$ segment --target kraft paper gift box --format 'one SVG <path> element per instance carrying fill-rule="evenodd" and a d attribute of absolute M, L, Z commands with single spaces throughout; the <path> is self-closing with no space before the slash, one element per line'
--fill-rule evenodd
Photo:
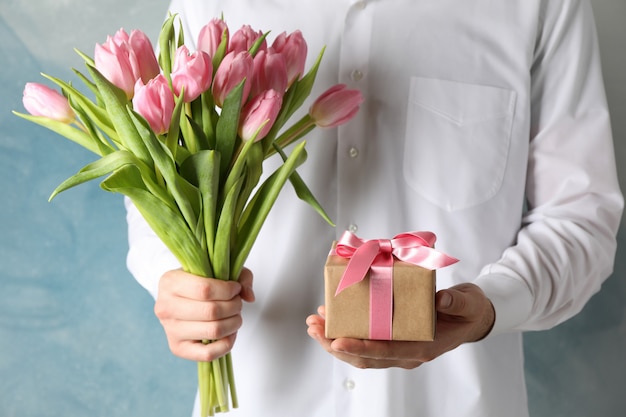
<path fill-rule="evenodd" d="M 370 299 L 372 292 L 370 285 L 371 269 L 367 273 L 364 279 L 348 286 L 337 293 L 337 288 L 351 259 L 337 255 L 335 242 L 327 259 L 324 271 L 325 281 L 326 337 L 332 339 L 343 337 L 363 339 L 372 339 L 406 341 L 434 341 L 436 316 L 435 307 L 436 277 L 435 269 L 457 262 L 457 260 L 442 253 L 436 252 L 432 247 L 428 247 L 431 259 L 434 252 L 436 266 L 430 265 L 428 269 L 393 257 L 392 277 L 391 324 L 391 336 L 371 337 L 372 318 L 370 314 Z M 433 234 L 431 244 L 435 244 Z M 357 238 L 351 234 L 352 239 Z"/>

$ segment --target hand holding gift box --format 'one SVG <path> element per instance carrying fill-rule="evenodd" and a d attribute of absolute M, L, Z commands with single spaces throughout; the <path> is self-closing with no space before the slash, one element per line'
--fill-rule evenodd
<path fill-rule="evenodd" d="M 428 341 L 434 339 L 435 325 L 435 269 L 453 264 L 459 261 L 434 249 L 435 235 L 429 232 L 413 232 L 400 234 L 392 239 L 364 240 L 346 231 L 330 252 L 325 269 L 326 337 L 330 339 L 341 337 L 381 340 Z"/>

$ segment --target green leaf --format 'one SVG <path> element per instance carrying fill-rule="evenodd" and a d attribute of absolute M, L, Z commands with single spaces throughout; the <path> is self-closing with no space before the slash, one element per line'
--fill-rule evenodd
<path fill-rule="evenodd" d="M 156 167 L 162 175 L 167 184 L 167 188 L 176 202 L 187 223 L 192 231 L 196 227 L 200 210 L 200 198 L 198 189 L 186 181 L 178 174 L 173 156 L 164 144 L 157 138 L 147 122 L 138 114 L 131 109 L 128 109 L 129 116 L 132 120 L 139 135 L 144 139 L 145 145 Z"/>
<path fill-rule="evenodd" d="M 206 251 L 202 250 L 202 246 L 179 213 L 173 210 L 148 191 L 137 168 L 131 165 L 127 165 L 116 171 L 102 182 L 102 188 L 108 191 L 120 193 L 129 197 L 136 206 L 146 221 L 157 235 L 177 258 L 185 271 L 201 276 L 212 277 L 213 273 Z"/>
<path fill-rule="evenodd" d="M 93 66 L 95 66 L 95 62 L 94 62 L 93 58 L 92 58 L 76 48 L 74 48 L 74 50 L 78 55 L 82 57 L 86 64 Z"/>
<path fill-rule="evenodd" d="M 304 141 L 296 146 L 283 165 L 276 170 L 271 176 L 267 178 L 257 191 L 243 213 L 238 230 L 238 239 L 234 247 L 236 252 L 232 265 L 231 272 L 236 276 L 240 271 L 265 220 L 283 187 L 288 179 L 298 166 L 302 164 L 306 159 L 305 143 Z"/>
<path fill-rule="evenodd" d="M 255 57 L 258 51 L 263 43 L 266 39 L 270 32 L 268 31 L 261 36 L 255 40 L 254 44 L 250 47 L 248 52 L 249 52 L 252 57 Z"/>
<path fill-rule="evenodd" d="M 127 151 L 119 151 L 109 154 L 96 161 L 85 166 L 79 172 L 62 183 L 55 189 L 49 199 L 50 202 L 56 195 L 73 187 L 102 176 L 109 174 L 125 165 L 132 164 L 135 162 Z"/>
<path fill-rule="evenodd" d="M 170 75 L 172 68 L 173 56 L 173 52 L 176 48 L 175 30 L 174 27 L 175 14 L 170 14 L 163 24 L 159 37 L 159 53 L 158 60 L 160 67 L 161 67 L 166 78 L 170 81 Z"/>
<path fill-rule="evenodd" d="M 34 116 L 13 111 L 13 114 L 29 121 L 45 127 L 54 132 L 74 142 L 88 150 L 98 155 L 102 155 L 101 151 L 96 139 L 91 136 L 87 133 L 68 124 L 49 118 L 38 116 Z"/>
<path fill-rule="evenodd" d="M 179 19 L 179 24 L 178 39 L 176 45 L 176 49 L 184 45 L 185 43 L 184 33 L 182 21 L 180 20 Z"/>
<path fill-rule="evenodd" d="M 235 234 L 236 230 L 236 224 L 234 220 L 234 214 L 237 203 L 240 190 L 244 180 L 242 175 L 228 191 L 225 201 L 220 212 L 215 240 L 213 262 L 215 278 L 224 280 L 237 279 L 239 275 L 239 270 L 234 270 L 231 276 L 230 263 L 232 243 L 236 238 Z"/>
<path fill-rule="evenodd" d="M 240 84 L 231 91 L 226 98 L 216 127 L 216 142 L 215 149 L 219 152 L 221 157 L 220 166 L 220 176 L 222 176 L 230 166 L 233 152 L 235 148 L 238 137 L 237 136 L 243 91 L 245 79 Z"/>
<path fill-rule="evenodd" d="M 333 227 L 335 226 L 334 222 L 330 218 L 321 205 L 314 196 L 306 184 L 295 170 L 294 171 L 289 178 L 289 179 L 298 197 L 303 201 L 310 205 L 327 223 Z M 276 150 L 280 155 L 284 162 L 288 158 L 282 149 L 275 145 Z"/>
<path fill-rule="evenodd" d="M 94 67 L 88 66 L 89 71 L 97 86 L 101 94 L 111 121 L 112 121 L 119 138 L 123 145 L 149 166 L 152 162 L 150 155 L 127 110 L 128 100 L 125 93 L 120 89 L 112 84 Z"/>
<path fill-rule="evenodd" d="M 212 59 L 213 74 L 214 76 L 227 51 L 229 38 L 227 29 L 226 28 L 222 34 L 220 43 L 217 48 Z"/>
<path fill-rule="evenodd" d="M 247 154 L 250 149 L 255 145 L 255 141 L 249 140 L 243 144 L 237 155 L 235 155 L 234 162 L 229 172 L 224 184 L 224 191 L 228 192 L 239 179 L 243 174 L 247 159 Z"/>
<path fill-rule="evenodd" d="M 214 259 L 214 246 L 216 231 L 216 208 L 219 191 L 219 156 L 215 151 L 209 150 L 205 150 L 189 156 L 182 164 L 180 168 L 180 172 L 188 181 L 199 189 L 202 201 L 202 211 L 203 217 L 202 222 L 204 226 L 206 243 L 209 255 L 209 259 Z"/>
<path fill-rule="evenodd" d="M 218 116 L 215 110 L 215 106 L 212 94 L 211 94 L 210 90 L 200 95 L 199 99 L 202 105 L 202 126 L 205 136 L 207 140 L 208 149 L 215 149 L 215 141 L 216 143 L 215 134 L 215 121 L 218 117 Z"/>
<path fill-rule="evenodd" d="M 173 112 L 169 129 L 166 138 L 166 146 L 174 157 L 175 160 L 177 157 L 177 152 L 179 148 L 180 120 L 183 104 L 184 106 L 183 96 L 181 93 L 180 97 L 175 97 L 175 106 Z"/>
<path fill-rule="evenodd" d="M 240 192 L 239 199 L 235 213 L 236 219 L 240 218 L 245 206 L 249 199 L 251 194 L 258 184 L 259 181 L 263 172 L 263 158 L 262 143 L 256 142 L 245 155 L 246 162 L 245 181 Z"/>
<path fill-rule="evenodd" d="M 71 85 L 60 79 L 45 74 L 41 74 L 46 78 L 58 85 L 69 97 L 83 109 L 88 119 L 97 124 L 98 126 L 106 135 L 115 140 L 117 134 L 108 114 L 106 109 L 99 106 L 92 101 Z"/>
<path fill-rule="evenodd" d="M 209 149 L 209 144 L 204 134 L 203 128 L 192 118 L 184 114 L 181 116 L 181 129 L 183 133 L 184 142 L 187 148 L 191 153 L 195 153 L 201 150 Z"/>
<path fill-rule="evenodd" d="M 92 120 L 80 105 L 74 101 L 73 97 L 70 96 L 68 99 L 69 104 L 76 114 L 84 127 L 97 144 L 101 155 L 105 155 L 115 151 L 115 148 L 105 139 L 100 131 L 97 127 Z"/>
<path fill-rule="evenodd" d="M 73 69 L 74 72 L 83 82 L 93 93 L 96 97 L 97 100 L 100 100 L 99 95 L 99 91 L 97 90 L 97 86 L 83 74 L 79 71 L 75 69 Z"/>
<path fill-rule="evenodd" d="M 163 189 L 158 186 L 154 177 L 154 173 L 137 158 L 128 151 L 122 150 L 107 155 L 96 161 L 89 164 L 84 167 L 76 174 L 66 180 L 55 189 L 49 199 L 51 200 L 60 193 L 73 187 L 88 181 L 111 173 L 127 165 L 134 165 L 140 173 L 144 184 L 150 192 L 174 210 L 176 207 L 172 199 Z"/>

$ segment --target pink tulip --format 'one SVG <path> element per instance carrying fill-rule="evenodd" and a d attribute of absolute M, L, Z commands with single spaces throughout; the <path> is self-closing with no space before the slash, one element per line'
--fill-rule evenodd
<path fill-rule="evenodd" d="M 329 89 L 317 98 L 309 110 L 309 114 L 312 118 L 317 126 L 322 127 L 334 127 L 345 123 L 354 117 L 364 99 L 360 91 L 356 90 L 347 89 L 345 84 L 337 84 Z"/>
<path fill-rule="evenodd" d="M 129 99 L 132 97 L 136 80 L 140 79 L 145 83 L 159 74 L 160 70 L 157 60 L 148 37 L 142 32 L 138 30 L 132 30 L 130 36 L 121 28 L 113 37 L 109 36 L 104 44 L 97 44 L 95 48 L 94 59 L 96 67 L 106 79 L 124 91 Z"/>
<path fill-rule="evenodd" d="M 283 94 L 287 87 L 287 66 L 283 55 L 274 52 L 273 48 L 269 48 L 265 51 L 259 51 L 254 58 L 254 72 L 252 78 L 251 90 L 250 95 L 254 97 L 263 92 L 271 89 Z"/>
<path fill-rule="evenodd" d="M 75 113 L 71 108 L 66 97 L 57 91 L 45 85 L 37 83 L 26 83 L 23 94 L 23 104 L 26 110 L 32 115 L 45 117 L 69 124 L 75 120 Z"/>
<path fill-rule="evenodd" d="M 124 91 L 129 99 L 131 98 L 134 90 L 134 85 L 137 80 L 133 72 L 129 57 L 128 48 L 125 43 L 123 47 L 114 43 L 112 38 L 109 37 L 104 45 L 97 44 L 95 48 L 94 58 L 96 67 L 107 80 Z"/>
<path fill-rule="evenodd" d="M 217 70 L 214 77 L 212 90 L 216 105 L 221 107 L 228 94 L 234 88 L 243 80 L 246 79 L 244 87 L 242 103 L 246 103 L 250 91 L 251 85 L 250 81 L 254 68 L 253 57 L 246 51 L 236 53 L 232 51 L 225 56 Z"/>
<path fill-rule="evenodd" d="M 226 45 L 228 45 L 229 34 L 229 30 L 226 23 L 220 19 L 214 18 L 200 30 L 197 42 L 197 46 L 198 50 L 206 52 L 209 56 L 214 57 L 217 50 L 222 40 L 223 33 L 226 33 Z"/>
<path fill-rule="evenodd" d="M 202 51 L 197 51 L 191 54 L 186 46 L 182 45 L 176 52 L 174 64 L 171 74 L 172 88 L 176 95 L 179 96 L 184 86 L 184 102 L 191 102 L 210 88 L 212 77 L 212 61 L 208 54 Z"/>
<path fill-rule="evenodd" d="M 244 25 L 237 31 L 233 34 L 230 40 L 229 48 L 229 52 L 237 52 L 248 51 L 254 44 L 263 34 L 261 31 L 255 31 L 252 27 L 248 25 Z M 259 50 L 264 50 L 267 48 L 267 44 L 264 39 Z"/>
<path fill-rule="evenodd" d="M 243 141 L 247 141 L 253 138 L 258 141 L 264 138 L 269 132 L 277 117 L 282 105 L 282 94 L 273 90 L 268 90 L 248 102 L 242 110 L 239 129 L 239 135 Z M 260 127 L 261 129 L 255 137 L 255 132 L 256 134 Z"/>
<path fill-rule="evenodd" d="M 156 76 L 160 73 L 160 68 L 151 43 L 149 39 L 145 33 L 139 30 L 132 30 L 130 34 L 128 42 L 133 53 L 131 56 L 131 63 L 137 76 L 145 83 Z"/>
<path fill-rule="evenodd" d="M 273 42 L 272 47 L 275 51 L 283 55 L 285 59 L 287 67 L 288 85 L 290 85 L 296 80 L 300 78 L 304 73 L 308 47 L 302 34 L 298 29 L 296 31 L 287 36 L 285 32 L 279 35 Z"/>
<path fill-rule="evenodd" d="M 161 74 L 144 84 L 141 80 L 137 80 L 133 101 L 134 110 L 146 119 L 154 132 L 158 135 L 166 133 L 169 129 L 175 105 L 174 97 L 169 87 L 167 79 Z"/>

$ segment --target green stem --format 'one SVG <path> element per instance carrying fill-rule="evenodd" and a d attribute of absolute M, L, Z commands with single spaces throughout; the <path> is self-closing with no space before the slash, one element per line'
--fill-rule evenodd
<path fill-rule="evenodd" d="M 214 385 L 213 385 L 216 396 L 217 403 L 215 404 L 215 408 L 221 411 L 228 408 L 228 404 L 225 399 L 226 394 L 224 391 L 224 382 L 223 380 L 220 359 L 210 362 L 213 379 Z"/>
<path fill-rule="evenodd" d="M 312 130 L 315 126 L 315 122 L 310 115 L 306 114 L 297 122 L 286 131 L 273 141 L 281 148 L 284 148 L 298 139 L 302 137 Z M 266 158 L 274 154 L 276 151 L 273 146 L 267 150 L 265 157 Z"/>
<path fill-rule="evenodd" d="M 227 367 L 227 371 L 230 388 L 231 400 L 233 408 L 238 408 L 238 400 L 235 381 L 234 374 L 232 358 L 230 351 L 225 357 Z"/>

